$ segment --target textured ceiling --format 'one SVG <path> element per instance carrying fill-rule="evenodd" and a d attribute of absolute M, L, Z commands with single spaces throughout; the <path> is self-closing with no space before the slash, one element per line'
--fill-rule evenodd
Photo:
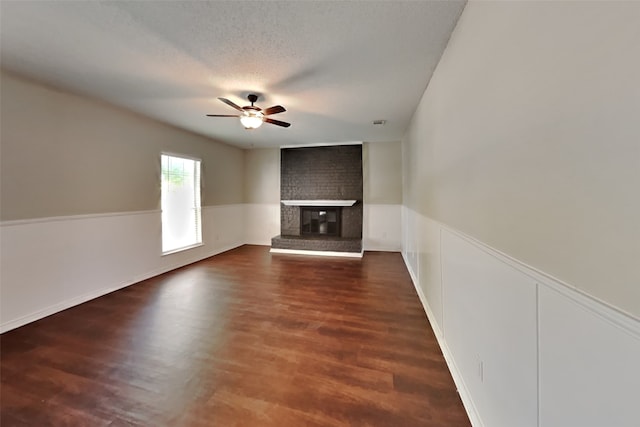
<path fill-rule="evenodd" d="M 2 0 L 0 4 L 1 63 L 3 68 L 57 87 L 103 100 L 194 132 L 245 148 L 348 141 L 381 141 L 400 140 L 406 128 L 464 6 L 465 1 L 217 1 L 213 2 L 195 1 L 149 2 L 137 1 L 80 2 L 26 1 L 17 2 Z M 293 123 L 289 129 L 266 125 L 255 131 L 245 131 L 236 118 L 207 118 L 204 114 L 236 114 L 234 110 L 215 98 L 224 97 L 245 106 L 248 92 L 261 94 L 257 106 L 284 105 L 288 111 L 271 117 Z M 387 119 L 385 126 L 373 126 L 372 120 Z"/>

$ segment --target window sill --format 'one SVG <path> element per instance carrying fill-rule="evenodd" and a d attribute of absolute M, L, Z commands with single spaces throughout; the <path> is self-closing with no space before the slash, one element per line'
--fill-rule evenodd
<path fill-rule="evenodd" d="M 175 249 L 169 250 L 171 251 L 162 252 L 161 256 L 164 256 L 173 254 L 185 251 L 191 249 L 203 246 L 205 245 L 202 243 L 198 243 L 196 244 L 187 246 Z"/>

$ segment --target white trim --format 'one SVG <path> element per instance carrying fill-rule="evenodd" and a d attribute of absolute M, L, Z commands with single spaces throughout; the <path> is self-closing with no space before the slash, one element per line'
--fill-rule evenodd
<path fill-rule="evenodd" d="M 161 209 L 155 209 L 153 210 L 131 211 L 111 212 L 107 213 L 85 214 L 61 216 L 47 217 L 0 221 L 0 227 L 4 227 L 51 222 L 62 221 L 70 221 L 121 216 L 130 215 L 136 215 L 157 214 L 162 212 Z M 201 206 L 202 210 L 240 206 L 244 206 L 244 203 L 238 203 L 234 204 L 213 205 Z"/>
<path fill-rule="evenodd" d="M 323 200 L 281 200 L 281 203 L 287 206 L 316 206 L 321 207 L 344 206 L 353 206 L 358 200 L 331 200 L 325 199 Z"/>
<path fill-rule="evenodd" d="M 442 229 L 452 233 L 477 247 L 502 262 L 516 269 L 522 273 L 537 281 L 538 283 L 554 289 L 575 301 L 584 307 L 626 329 L 630 327 L 636 333 L 640 334 L 640 319 L 632 314 L 625 311 L 607 302 L 589 294 L 573 285 L 572 285 L 506 254 L 461 231 L 452 228 L 442 223 L 403 205 L 404 208 L 412 211 L 417 215 L 425 217 Z M 602 311 L 602 306 L 607 307 L 607 311 Z"/>
<path fill-rule="evenodd" d="M 323 256 L 341 257 L 354 258 L 362 258 L 364 251 L 358 252 L 346 252 L 324 251 L 304 250 L 282 249 L 275 248 L 271 248 L 269 253 L 290 254 L 302 255 Z"/>
<path fill-rule="evenodd" d="M 541 340 L 540 303 L 540 285 L 536 283 L 535 289 L 536 325 L 536 343 L 535 341 L 536 349 L 536 388 L 537 408 L 536 415 L 537 417 L 536 422 L 536 426 L 540 426 L 541 415 L 542 408 L 541 403 L 543 399 L 541 388 Z"/>
<path fill-rule="evenodd" d="M 301 148 L 316 147 L 331 146 L 354 145 L 363 145 L 363 141 L 349 141 L 345 142 L 333 142 L 321 143 L 299 144 L 281 145 L 280 148 Z"/>
<path fill-rule="evenodd" d="M 16 319 L 12 320 L 0 325 L 0 334 L 59 312 L 118 290 L 165 273 L 202 260 L 238 247 L 243 245 L 243 243 L 235 243 L 224 247 L 216 249 L 191 261 L 187 264 L 181 263 L 177 263 L 168 267 L 150 271 L 131 279 L 111 287 L 105 288 L 60 302 Z"/>
<path fill-rule="evenodd" d="M 580 289 L 506 254 L 468 235 L 429 218 L 432 221 L 445 230 L 461 238 L 502 262 L 508 265 L 531 278 L 539 284 L 555 290 L 585 308 L 617 326 L 621 327 L 640 339 L 640 319 L 631 314 L 596 297 L 591 295 Z"/>
<path fill-rule="evenodd" d="M 471 423 L 475 427 L 483 427 L 484 425 L 474 404 L 470 394 L 464 382 L 461 374 L 455 363 L 434 315 L 421 288 L 408 260 L 404 252 L 400 252 L 422 306 L 428 319 L 437 341 L 453 379 L 462 402 Z"/>
<path fill-rule="evenodd" d="M 27 219 L 0 221 L 0 227 L 24 225 L 31 224 L 64 221 L 70 221 L 90 219 L 98 218 L 113 217 L 128 215 L 140 215 L 161 213 L 161 210 L 130 211 L 120 212 L 74 215 L 64 216 L 46 217 Z"/>
<path fill-rule="evenodd" d="M 192 249 L 199 247 L 204 246 L 204 243 L 201 242 L 190 245 L 174 249 L 164 252 L 161 253 L 161 256 L 167 256 L 173 254 L 182 252 L 187 250 Z"/>
<path fill-rule="evenodd" d="M 219 209 L 222 208 L 239 207 L 243 207 L 248 204 L 242 203 L 238 203 L 234 204 L 229 204 L 211 205 L 203 206 L 202 205 L 201 210 Z"/>
<path fill-rule="evenodd" d="M 624 312 L 585 293 L 577 289 L 568 288 L 561 283 L 545 282 L 540 281 L 537 285 L 546 287 L 566 297 L 572 303 L 596 315 L 606 322 L 616 327 L 637 340 L 640 340 L 640 320 L 636 320 L 632 317 Z"/>

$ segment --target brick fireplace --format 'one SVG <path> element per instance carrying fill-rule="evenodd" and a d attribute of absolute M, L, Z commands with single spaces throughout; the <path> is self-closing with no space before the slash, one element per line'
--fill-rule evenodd
<path fill-rule="evenodd" d="M 281 149 L 281 234 L 272 239 L 272 249 L 340 252 L 361 254 L 362 248 L 363 206 L 362 145 L 339 145 L 317 147 L 289 148 Z"/>

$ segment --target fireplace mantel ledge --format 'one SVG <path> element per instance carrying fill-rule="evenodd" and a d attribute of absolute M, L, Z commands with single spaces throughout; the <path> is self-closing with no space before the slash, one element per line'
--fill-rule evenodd
<path fill-rule="evenodd" d="M 287 206 L 317 206 L 321 207 L 340 206 L 353 206 L 358 200 L 324 200 L 281 200 L 281 203 Z"/>

